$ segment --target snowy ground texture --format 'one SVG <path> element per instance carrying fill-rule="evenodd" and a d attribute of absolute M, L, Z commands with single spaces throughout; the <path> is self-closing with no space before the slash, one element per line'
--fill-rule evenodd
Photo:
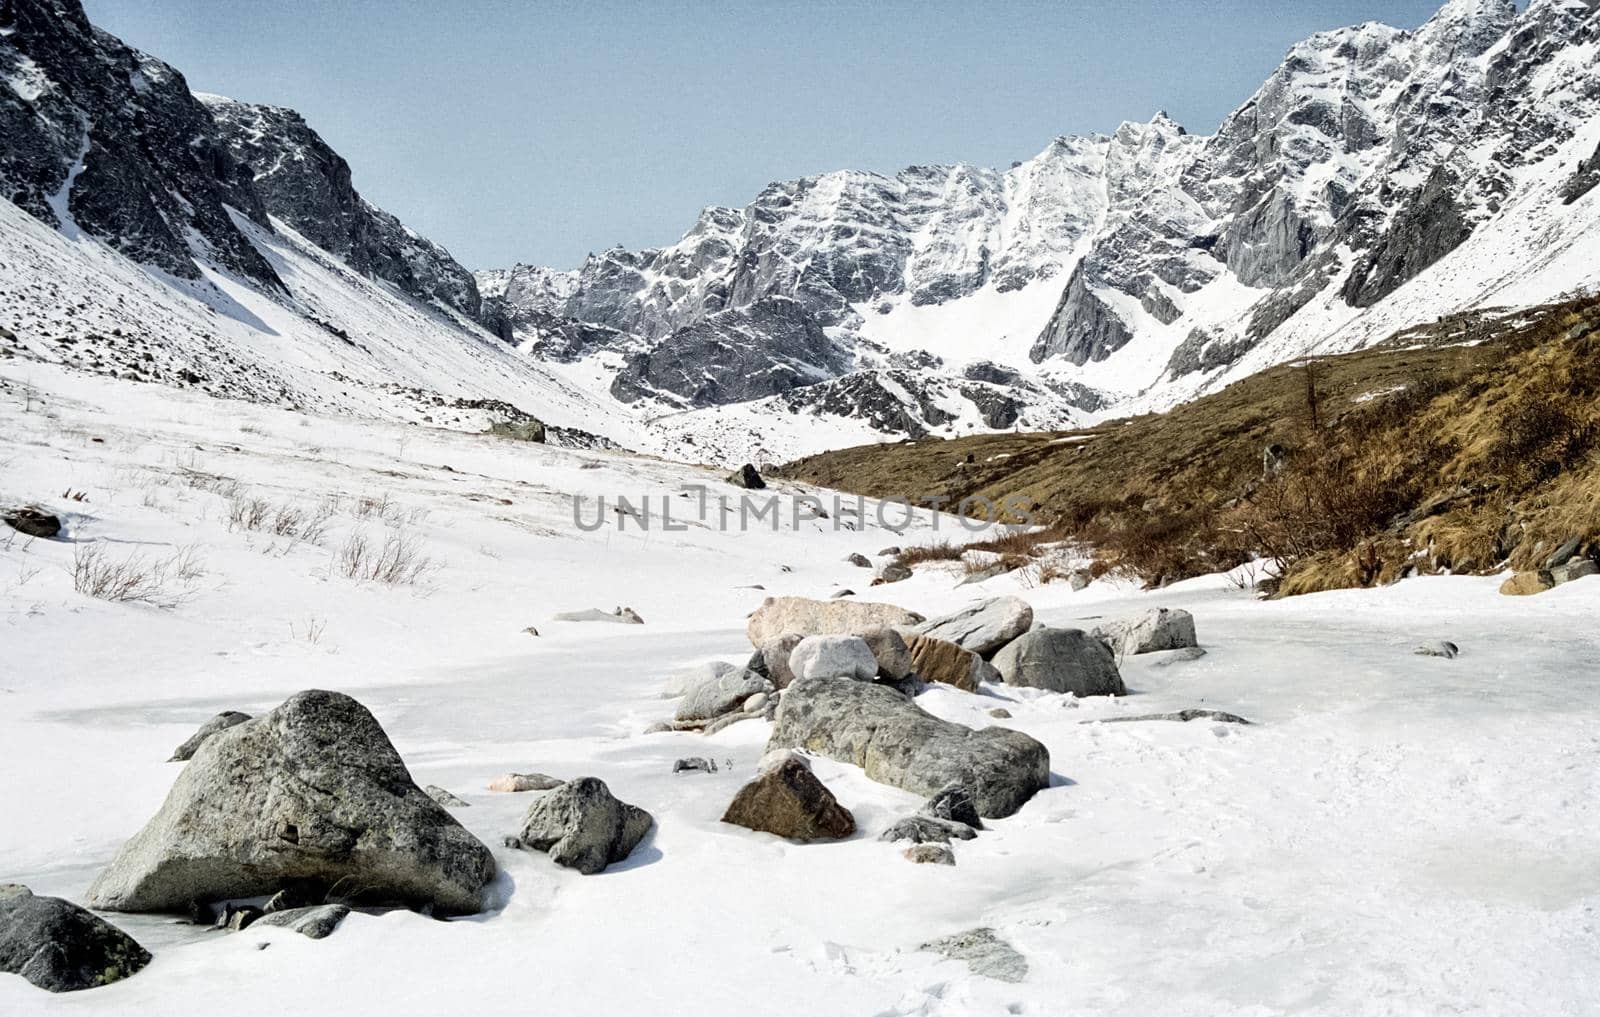
<path fill-rule="evenodd" d="M 717 821 L 762 752 L 768 726 L 750 720 L 713 735 L 640 733 L 673 709 L 659 694 L 667 678 L 705 659 L 745 660 L 744 616 L 767 595 L 869 591 L 844 554 L 931 539 L 926 518 L 908 533 L 835 531 L 816 520 L 776 531 L 582 532 L 572 525 L 572 493 L 670 496 L 718 475 L 623 455 L 559 450 L 431 429 L 330 419 L 15 363 L 0 366 L 0 501 L 35 500 L 68 516 L 70 541 L 0 540 L 0 878 L 73 899 L 160 804 L 178 769 L 163 760 L 204 718 L 229 707 L 257 713 L 308 686 L 348 691 L 376 713 L 420 783 L 441 784 L 472 803 L 455 814 L 497 854 L 503 910 L 445 924 L 407 913 L 354 916 L 323 942 L 274 929 L 203 933 L 162 918 L 113 917 L 156 954 L 147 970 L 111 987 L 55 997 L 0 975 L 0 1013 L 278 1014 L 289 1008 L 354 1013 L 807 1015 L 1356 1014 L 1576 1015 L 1600 1012 L 1600 852 L 1600 577 L 1532 598 L 1499 598 L 1496 577 L 1417 579 L 1390 588 L 1259 603 L 1218 576 L 1147 594 L 1116 585 L 1026 587 L 1013 575 L 956 590 L 954 575 L 932 569 L 870 593 L 933 616 L 981 594 L 1018 593 L 1051 625 L 1165 605 L 1192 610 L 1207 657 L 1169 666 L 1129 657 L 1126 699 L 1086 701 L 995 687 L 979 697 L 937 687 L 917 700 L 929 711 L 978 727 L 996 705 L 1049 747 L 1055 779 L 1019 813 L 956 848 L 957 866 L 912 865 L 876 835 L 919 800 L 825 759 L 815 769 L 859 822 L 850 841 L 799 846 Z M 657 829 L 627 862 L 592 878 L 499 846 L 530 798 L 485 792 L 486 782 L 511 770 L 597 776 L 657 817 Z M 72 591 L 74 552 L 161 561 L 192 548 L 187 578 L 169 569 L 169 606 L 105 603 Z M 333 559 L 352 532 L 405 534 L 433 563 L 416 584 L 393 586 L 344 578 Z M 986 925 L 1025 955 L 1030 973 L 1017 985 L 986 979 L 917 945 Z M 229 527 L 230 495 L 332 512 L 313 543 Z M 1234 711 L 1256 725 L 1082 722 L 1193 706 Z M 645 617 L 643 626 L 551 623 L 554 612 L 625 604 Z M 717 774 L 672 774 L 673 760 L 700 754 L 728 764 Z M 1415 644 L 1439 637 L 1462 645 L 1455 661 L 1413 656 Z"/>

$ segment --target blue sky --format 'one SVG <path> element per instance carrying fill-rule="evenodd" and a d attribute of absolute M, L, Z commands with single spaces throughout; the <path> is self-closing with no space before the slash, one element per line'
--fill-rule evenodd
<path fill-rule="evenodd" d="M 842 168 L 892 171 L 906 164 L 961 161 L 1002 166 L 1040 151 L 1055 135 L 1113 130 L 1122 120 L 1145 120 L 1162 107 L 1195 133 L 1208 133 L 1274 69 L 1289 45 L 1315 31 L 1373 19 L 1411 28 L 1426 20 L 1442 0 L 1095 0 L 1091 2 L 657 3 L 327 0 L 83 0 L 94 22 L 183 70 L 194 89 L 296 108 L 351 163 L 358 189 L 476 269 L 525 262 L 574 268 L 590 250 L 669 244 L 707 204 L 742 205 L 771 180 Z"/>

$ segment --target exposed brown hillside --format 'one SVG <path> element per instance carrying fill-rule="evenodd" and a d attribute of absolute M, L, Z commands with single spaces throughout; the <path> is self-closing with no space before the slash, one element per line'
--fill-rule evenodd
<path fill-rule="evenodd" d="M 1600 298 L 1590 297 L 1513 313 L 1485 312 L 1412 328 L 1369 350 L 1276 367 L 1164 414 L 1137 417 L 1082 431 L 994 435 L 857 447 L 801 459 L 783 468 L 784 476 L 878 497 L 981 498 L 1000 506 L 1008 496 L 1021 496 L 1052 532 L 1091 541 L 1107 565 L 1155 582 L 1227 567 L 1261 554 L 1283 561 L 1285 592 L 1386 582 L 1411 570 L 1493 571 L 1506 565 L 1536 568 L 1555 546 L 1578 535 L 1594 546 L 1600 537 Z M 1264 451 L 1275 444 L 1285 452 L 1281 469 L 1264 470 Z"/>

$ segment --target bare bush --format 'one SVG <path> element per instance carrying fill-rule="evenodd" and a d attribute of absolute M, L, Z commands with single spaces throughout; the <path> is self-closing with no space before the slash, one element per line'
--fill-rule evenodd
<path fill-rule="evenodd" d="M 351 508 L 351 515 L 358 520 L 367 521 L 371 520 L 380 521 L 389 526 L 398 528 L 407 525 L 415 525 L 423 521 L 428 515 L 428 510 L 424 508 L 408 508 L 392 500 L 387 493 L 377 496 L 361 496 L 355 499 Z"/>
<path fill-rule="evenodd" d="M 325 502 L 313 509 L 287 503 L 275 504 L 261 497 L 236 494 L 229 501 L 229 529 L 269 533 L 274 536 L 310 543 L 320 543 L 326 533 L 327 526 L 335 510 L 335 503 Z"/>
<path fill-rule="evenodd" d="M 373 581 L 393 585 L 412 585 L 435 567 L 432 559 L 423 553 L 420 540 L 403 532 L 397 531 L 389 533 L 380 544 L 368 539 L 362 531 L 356 531 L 350 535 L 336 558 L 337 569 L 345 576 L 360 581 Z"/>
<path fill-rule="evenodd" d="M 192 585 L 205 575 L 204 567 L 194 547 L 183 548 L 166 558 L 151 558 L 137 552 L 124 559 L 112 559 L 100 545 L 85 545 L 77 548 L 74 555 L 73 581 L 76 592 L 106 601 L 143 603 L 161 607 L 175 607 L 190 595 Z"/>

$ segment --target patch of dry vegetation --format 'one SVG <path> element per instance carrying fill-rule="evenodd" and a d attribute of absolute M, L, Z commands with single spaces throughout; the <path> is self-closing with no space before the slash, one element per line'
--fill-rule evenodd
<path fill-rule="evenodd" d="M 1514 315 L 1458 317 L 1410 330 L 1366 351 L 1276 367 L 1171 411 L 1075 432 L 990 435 L 848 449 L 799 460 L 781 470 L 787 477 L 883 498 L 918 492 L 1004 504 L 1007 496 L 1022 495 L 1043 535 L 1032 543 L 1074 539 L 1096 548 L 1098 570 L 1134 575 L 1152 584 L 1227 569 L 1258 557 L 1277 559 L 1284 594 L 1389 582 L 1417 571 L 1483 572 L 1539 567 L 1557 544 L 1578 536 L 1590 551 L 1600 546 L 1600 298 L 1584 297 Z M 994 542 L 907 550 L 907 561 L 957 558 L 968 547 L 1008 551 Z M 1268 445 L 1283 447 L 1282 464 L 1263 463 Z M 1028 537 L 1014 536 L 1014 553 L 1029 554 Z"/>

